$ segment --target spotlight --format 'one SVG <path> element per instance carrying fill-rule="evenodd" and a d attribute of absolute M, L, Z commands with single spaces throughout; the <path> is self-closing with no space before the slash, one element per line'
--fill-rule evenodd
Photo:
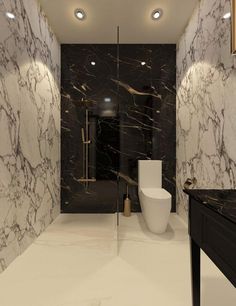
<path fill-rule="evenodd" d="M 15 15 L 14 14 L 10 12 L 6 12 L 6 16 L 10 19 L 15 19 Z"/>
<path fill-rule="evenodd" d="M 231 17 L 231 13 L 230 12 L 226 12 L 228 13 L 224 14 L 223 19 L 229 19 Z"/>
<path fill-rule="evenodd" d="M 153 20 L 155 20 L 155 21 L 160 19 L 163 14 L 163 13 L 162 9 L 155 9 L 152 13 L 151 15 Z"/>
<path fill-rule="evenodd" d="M 82 21 L 83 20 L 86 18 L 86 14 L 85 14 L 84 10 L 80 9 L 76 9 L 74 12 L 76 18 Z"/>

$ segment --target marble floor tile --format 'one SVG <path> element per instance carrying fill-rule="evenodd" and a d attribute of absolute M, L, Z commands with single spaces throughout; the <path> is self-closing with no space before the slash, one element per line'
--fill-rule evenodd
<path fill-rule="evenodd" d="M 10 267 L 0 275 L 0 306 L 7 306 L 145 306 L 191 306 L 190 269 L 189 244 L 186 226 L 177 215 L 172 214 L 167 232 L 159 236 L 149 233 L 140 214 L 133 214 L 131 218 L 126 218 L 120 214 L 120 224 L 118 230 L 116 224 L 116 215 L 109 214 L 99 215 L 74 214 L 72 215 L 60 215 L 23 255 L 16 259 Z M 202 255 L 202 306 L 235 306 L 236 294 L 235 289 L 207 257 Z"/>

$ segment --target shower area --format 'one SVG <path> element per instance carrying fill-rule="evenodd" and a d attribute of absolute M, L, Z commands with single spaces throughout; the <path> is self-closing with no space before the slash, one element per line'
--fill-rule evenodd
<path fill-rule="evenodd" d="M 132 212 L 137 213 L 141 211 L 138 196 L 138 159 L 159 159 L 163 161 L 163 187 L 172 194 L 172 211 L 176 211 L 175 200 L 175 151 L 176 146 L 175 117 L 175 77 L 176 45 L 160 44 L 118 44 L 65 44 L 61 46 L 61 64 L 62 68 L 61 85 L 62 104 L 61 109 L 61 213 L 92 214 L 117 214 L 119 224 L 119 213 L 123 212 L 124 207 L 123 203 L 127 193 L 131 201 Z"/>

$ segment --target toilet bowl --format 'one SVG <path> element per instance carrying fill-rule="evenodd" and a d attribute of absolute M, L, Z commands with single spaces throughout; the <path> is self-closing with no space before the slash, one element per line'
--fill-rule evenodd
<path fill-rule="evenodd" d="M 154 233 L 159 234 L 165 232 L 168 224 L 171 208 L 171 194 L 162 188 L 162 161 L 156 160 L 140 160 L 138 164 L 138 188 L 139 198 L 143 216 L 149 230 Z"/>

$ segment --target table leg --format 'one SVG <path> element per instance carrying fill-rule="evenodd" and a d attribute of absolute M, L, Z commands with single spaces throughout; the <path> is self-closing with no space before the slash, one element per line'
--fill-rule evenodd
<path fill-rule="evenodd" d="M 200 247 L 196 244 L 194 240 L 190 238 L 191 258 L 191 268 L 192 288 L 192 306 L 200 306 Z"/>

